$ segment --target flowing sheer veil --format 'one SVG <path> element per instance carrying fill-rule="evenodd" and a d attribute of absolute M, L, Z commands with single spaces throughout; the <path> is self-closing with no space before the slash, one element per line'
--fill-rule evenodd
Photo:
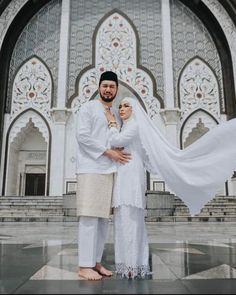
<path fill-rule="evenodd" d="M 207 202 L 214 197 L 218 189 L 223 188 L 224 182 L 230 178 L 236 168 L 236 119 L 230 120 L 219 125 L 212 129 L 188 147 L 182 150 L 170 144 L 158 128 L 153 122 L 134 98 L 127 97 L 124 99 L 132 105 L 133 115 L 138 125 L 141 142 L 147 161 L 147 169 L 151 173 L 160 175 L 171 190 L 179 197 L 183 200 L 190 210 L 191 215 L 198 213 Z"/>

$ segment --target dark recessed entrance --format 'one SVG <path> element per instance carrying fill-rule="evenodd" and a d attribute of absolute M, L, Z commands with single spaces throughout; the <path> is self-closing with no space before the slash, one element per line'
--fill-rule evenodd
<path fill-rule="evenodd" d="M 36 196 L 36 195 L 40 196 L 45 195 L 45 181 L 46 175 L 45 173 L 41 174 L 33 174 L 27 173 L 26 175 L 25 192 L 25 196 Z"/>

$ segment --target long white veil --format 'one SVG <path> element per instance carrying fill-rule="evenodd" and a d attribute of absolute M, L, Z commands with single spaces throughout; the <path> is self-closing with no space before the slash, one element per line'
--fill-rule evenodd
<path fill-rule="evenodd" d="M 229 179 L 232 175 L 234 170 L 236 170 L 236 119 L 229 120 L 216 126 L 188 147 L 182 150 L 171 145 L 135 99 L 127 97 L 125 98 L 132 106 L 133 114 L 138 124 L 141 142 L 148 161 L 148 169 L 150 173 L 160 175 L 172 191 L 183 200 L 190 210 L 191 215 L 199 213 L 200 209 L 211 199 L 213 198 L 217 190 L 223 186 L 225 181 Z"/>

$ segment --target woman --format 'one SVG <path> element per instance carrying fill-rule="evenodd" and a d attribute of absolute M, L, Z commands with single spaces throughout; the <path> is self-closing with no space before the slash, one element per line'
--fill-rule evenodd
<path fill-rule="evenodd" d="M 226 122 L 221 123 L 209 131 L 192 144 L 182 150 L 171 145 L 166 139 L 136 100 L 132 98 L 124 98 L 129 102 L 132 107 L 132 114 L 138 127 L 139 138 L 145 157 L 145 163 L 151 173 L 155 175 L 159 175 L 166 183 L 169 188 L 179 197 L 183 200 L 190 210 L 191 215 L 196 214 L 209 200 L 213 198 L 217 190 L 221 188 L 224 184 L 232 175 L 236 168 L 236 119 L 232 119 Z"/>
<path fill-rule="evenodd" d="M 194 143 L 183 150 L 171 146 L 142 108 L 137 101 L 131 98 L 126 98 L 121 102 L 119 111 L 123 124 L 120 133 L 113 115 L 108 110 L 106 114 L 110 135 L 110 141 L 113 146 L 127 149 L 132 154 L 132 161 L 119 167 L 114 189 L 113 198 L 115 233 L 115 256 L 117 271 L 123 275 L 134 277 L 139 274 L 143 276 L 148 273 L 148 251 L 144 217 L 145 200 L 144 199 L 145 182 L 144 166 L 150 173 L 160 175 L 165 181 L 170 189 L 186 203 L 192 215 L 196 213 L 213 197 L 215 193 L 233 173 L 236 168 L 236 119 L 222 123 L 208 132 Z"/>
<path fill-rule="evenodd" d="M 149 250 L 147 236 L 144 219 L 145 210 L 145 174 L 143 152 L 140 144 L 140 140 L 138 132 L 138 126 L 132 114 L 132 107 L 129 101 L 124 99 L 119 106 L 119 114 L 123 124 L 121 133 L 118 131 L 114 116 L 110 112 L 106 112 L 106 116 L 109 122 L 110 142 L 113 147 L 124 148 L 127 152 L 131 153 L 132 159 L 124 165 L 120 164 L 116 178 L 113 193 L 112 207 L 114 208 L 114 225 L 115 247 L 115 256 L 116 272 L 124 277 L 130 278 L 134 278 L 138 276 L 145 277 L 149 272 Z"/>

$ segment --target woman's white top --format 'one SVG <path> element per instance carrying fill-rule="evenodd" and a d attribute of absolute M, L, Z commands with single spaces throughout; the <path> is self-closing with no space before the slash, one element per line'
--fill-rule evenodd
<path fill-rule="evenodd" d="M 132 158 L 128 163 L 124 164 L 118 164 L 118 170 L 115 178 L 113 194 L 112 205 L 113 207 L 117 207 L 120 205 L 129 205 L 140 208 L 145 208 L 146 203 L 145 202 L 146 176 L 143 161 L 143 154 L 139 137 L 138 127 L 134 119 L 130 117 L 130 119 L 124 122 L 120 133 L 117 128 L 112 127 L 109 131 L 110 133 L 110 142 L 111 146 L 118 147 L 124 147 L 126 151 L 130 153 Z"/>
<path fill-rule="evenodd" d="M 115 172 L 117 170 L 116 163 L 108 157 L 103 155 L 106 149 L 110 148 L 109 137 L 109 130 L 107 125 L 107 120 L 104 113 L 105 109 L 104 105 L 98 100 L 92 100 L 82 105 L 78 113 L 77 117 L 76 132 L 76 136 L 78 145 L 77 156 L 77 174 L 86 173 L 97 173 L 106 174 Z M 113 108 L 111 112 L 116 112 Z"/>
<path fill-rule="evenodd" d="M 217 189 L 222 187 L 225 181 L 231 177 L 236 168 L 236 119 L 232 119 L 219 125 L 208 132 L 192 144 L 182 150 L 170 144 L 138 102 L 132 98 L 124 98 L 132 107 L 132 113 L 135 117 L 139 132 L 142 147 L 145 152 L 145 162 L 149 162 L 149 165 L 144 164 L 148 171 L 154 175 L 158 175 L 165 181 L 167 185 L 176 195 L 182 199 L 189 208 L 192 215 L 198 213 L 207 202 L 214 197 Z"/>

